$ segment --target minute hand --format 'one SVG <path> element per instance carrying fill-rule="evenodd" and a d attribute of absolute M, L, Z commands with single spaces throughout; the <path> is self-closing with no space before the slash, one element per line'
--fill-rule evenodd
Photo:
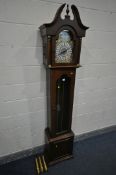
<path fill-rule="evenodd" d="M 68 50 L 64 50 L 62 51 L 58 54 L 62 54 L 61 55 L 66 53 L 67 51 Z"/>
<path fill-rule="evenodd" d="M 71 48 L 68 48 L 64 50 L 59 53 L 59 55 L 65 54 L 67 51 L 68 50 Z"/>

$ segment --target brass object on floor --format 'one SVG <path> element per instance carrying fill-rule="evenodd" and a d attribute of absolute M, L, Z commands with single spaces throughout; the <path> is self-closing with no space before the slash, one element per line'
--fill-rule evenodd
<path fill-rule="evenodd" d="M 45 160 L 44 156 L 42 156 L 42 158 L 44 166 L 45 171 L 49 171 L 48 170 Z"/>
<path fill-rule="evenodd" d="M 42 155 L 40 156 L 35 158 L 36 168 L 38 175 L 40 175 L 40 173 L 43 173 L 48 171 L 47 165 L 45 161 L 44 155 Z"/>
<path fill-rule="evenodd" d="M 41 159 L 40 155 L 39 158 L 40 171 L 43 173 L 44 171 Z"/>
<path fill-rule="evenodd" d="M 40 174 L 40 170 L 37 158 L 35 159 L 36 167 L 36 168 L 38 175 Z"/>

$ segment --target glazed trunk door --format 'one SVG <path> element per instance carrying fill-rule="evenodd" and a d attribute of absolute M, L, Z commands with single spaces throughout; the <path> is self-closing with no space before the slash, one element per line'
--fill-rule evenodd
<path fill-rule="evenodd" d="M 71 129 L 72 113 L 73 99 L 75 74 L 75 68 L 72 72 L 72 70 L 62 70 L 64 69 L 58 71 L 53 70 L 51 71 L 52 75 L 51 78 L 52 76 L 51 82 L 52 80 L 51 87 L 52 85 L 51 89 L 52 99 L 51 112 L 52 118 L 51 116 L 52 121 L 50 122 L 52 122 L 51 126 L 52 126 L 51 130 L 54 136 L 55 135 L 60 135 L 69 132 Z"/>
<path fill-rule="evenodd" d="M 70 78 L 66 75 L 61 76 L 57 81 L 56 86 L 56 110 L 57 108 L 56 113 L 56 134 L 61 134 L 68 131 L 69 125 L 69 116 L 70 100 Z"/>

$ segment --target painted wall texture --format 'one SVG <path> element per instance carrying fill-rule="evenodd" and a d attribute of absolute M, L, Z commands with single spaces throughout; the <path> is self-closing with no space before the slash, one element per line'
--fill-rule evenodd
<path fill-rule="evenodd" d="M 77 135 L 106 127 L 111 126 L 116 124 L 116 44 L 116 0 L 64 0 L 64 2 L 61 0 L 0 0 L 0 157 L 20 151 L 35 147 L 44 144 L 44 129 L 46 125 L 46 94 L 45 89 L 46 85 L 45 78 L 46 80 L 45 70 L 42 64 L 42 40 L 38 28 L 41 24 L 51 22 L 55 14 L 57 9 L 62 3 L 67 2 L 70 4 L 74 3 L 78 7 L 83 24 L 90 27 L 90 28 L 87 32 L 86 38 L 83 37 L 81 57 L 81 68 L 77 69 L 76 78 L 72 128 L 76 135 Z"/>

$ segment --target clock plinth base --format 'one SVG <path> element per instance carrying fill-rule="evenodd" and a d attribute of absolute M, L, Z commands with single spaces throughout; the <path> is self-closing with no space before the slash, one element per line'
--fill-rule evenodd
<path fill-rule="evenodd" d="M 51 137 L 48 129 L 45 130 L 46 140 L 46 144 L 44 153 L 45 157 L 45 159 L 48 165 L 52 165 L 64 160 L 68 159 L 73 157 L 73 145 L 74 135 L 72 131 L 68 133 L 60 135 L 61 136 Z"/>

